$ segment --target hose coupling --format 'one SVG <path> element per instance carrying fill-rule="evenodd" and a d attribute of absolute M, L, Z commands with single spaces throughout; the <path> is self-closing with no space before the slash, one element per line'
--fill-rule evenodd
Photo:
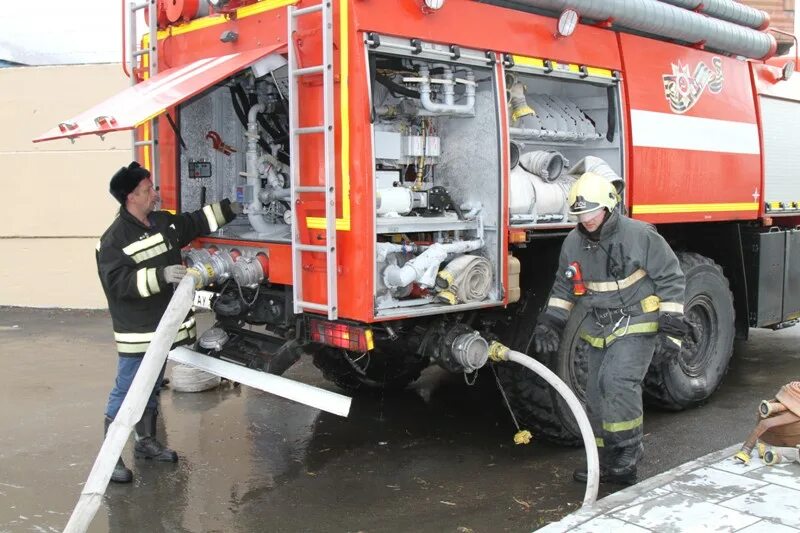
<path fill-rule="evenodd" d="M 494 362 L 506 361 L 508 358 L 509 348 L 497 341 L 493 341 L 489 346 L 489 352 L 488 350 L 489 359 Z"/>

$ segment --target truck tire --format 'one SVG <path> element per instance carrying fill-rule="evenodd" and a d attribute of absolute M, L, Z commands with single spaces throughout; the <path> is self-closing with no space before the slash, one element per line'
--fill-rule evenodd
<path fill-rule="evenodd" d="M 644 398 L 648 404 L 668 410 L 678 411 L 697 405 L 708 399 L 720 384 L 726 372 L 732 355 L 735 332 L 735 313 L 729 283 L 720 266 L 710 259 L 696 253 L 685 252 L 678 255 L 682 269 L 686 277 L 685 315 L 693 327 L 697 340 L 687 339 L 678 357 L 667 361 L 654 357 L 644 383 Z"/>
<path fill-rule="evenodd" d="M 538 438 L 543 438 L 556 444 L 567 446 L 578 446 L 583 443 L 578 425 L 566 403 L 557 391 L 541 378 L 525 367 L 511 363 L 497 364 L 497 373 L 515 416 L 523 429 L 528 429 Z M 536 313 L 521 317 L 518 338 L 512 345 L 515 350 L 533 357 L 546 366 L 568 385 L 582 403 L 585 401 L 585 388 L 587 372 L 586 345 L 578 336 L 580 326 L 587 314 L 583 306 L 577 305 L 573 310 L 563 332 L 561 345 L 558 353 L 536 354 L 533 347 L 533 332 Z"/>
<path fill-rule="evenodd" d="M 429 363 L 429 359 L 422 359 L 414 355 L 404 355 L 384 352 L 377 347 L 370 352 L 363 354 L 332 347 L 323 347 L 313 355 L 314 365 L 321 370 L 324 378 L 351 394 L 362 393 L 400 391 L 417 379 Z"/>

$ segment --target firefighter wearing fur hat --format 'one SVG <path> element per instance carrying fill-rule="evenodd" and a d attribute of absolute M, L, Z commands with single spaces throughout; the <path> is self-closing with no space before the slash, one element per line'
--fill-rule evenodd
<path fill-rule="evenodd" d="M 194 239 L 212 232 L 233 219 L 241 210 L 240 206 L 226 199 L 193 212 L 175 215 L 155 209 L 160 198 L 150 178 L 150 172 L 135 162 L 114 173 L 108 190 L 120 204 L 119 214 L 97 243 L 96 254 L 98 272 L 111 314 L 118 354 L 117 374 L 105 411 L 105 431 L 118 412 L 163 314 L 173 294 L 173 284 L 178 283 L 186 274 L 186 269 L 182 264 L 181 249 Z M 163 369 L 149 398 L 142 419 L 135 426 L 136 443 L 134 449 L 135 457 L 170 462 L 177 462 L 177 454 L 159 441 L 156 434 L 157 406 L 157 392 L 163 377 Z M 194 342 L 196 335 L 195 321 L 190 311 L 177 334 L 173 346 Z M 130 482 L 133 474 L 119 457 L 111 479 L 116 482 Z"/>
<path fill-rule="evenodd" d="M 606 178 L 586 172 L 572 186 L 569 195 L 570 214 L 577 217 L 578 225 L 567 236 L 562 246 L 555 281 L 546 307 L 540 315 L 534 333 L 534 348 L 540 353 L 558 351 L 564 327 L 575 305 L 588 312 L 579 329 L 580 338 L 587 344 L 588 369 L 586 406 L 600 453 L 601 482 L 632 484 L 636 482 L 637 464 L 643 453 L 643 418 L 641 385 L 655 352 L 661 357 L 676 357 L 690 328 L 683 316 L 685 278 L 675 254 L 652 225 L 626 217 L 617 209 L 619 193 Z M 585 468 L 574 471 L 575 480 L 585 481 L 587 474 Z"/>

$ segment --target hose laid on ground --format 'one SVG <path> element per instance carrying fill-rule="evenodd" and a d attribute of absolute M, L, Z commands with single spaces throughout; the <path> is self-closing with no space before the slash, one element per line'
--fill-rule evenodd
<path fill-rule="evenodd" d="M 596 500 L 599 486 L 599 458 L 595 438 L 589 421 L 580 402 L 573 392 L 561 379 L 545 366 L 531 357 L 519 352 L 514 351 L 496 341 L 489 346 L 489 358 L 493 361 L 512 361 L 525 367 L 541 377 L 563 397 L 578 423 L 587 456 L 587 483 L 583 503 L 584 507 L 593 505 Z"/>

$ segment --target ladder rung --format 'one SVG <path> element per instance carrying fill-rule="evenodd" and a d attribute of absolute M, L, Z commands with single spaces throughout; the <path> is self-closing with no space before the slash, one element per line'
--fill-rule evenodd
<path fill-rule="evenodd" d="M 145 141 L 136 141 L 134 144 L 135 147 L 142 146 L 150 146 L 154 144 L 154 141 L 152 140 L 147 140 Z"/>
<path fill-rule="evenodd" d="M 323 7 L 323 3 L 322 3 L 306 8 L 297 9 L 293 11 L 292 16 L 297 17 L 307 14 L 313 13 L 319 11 L 321 11 Z M 323 0 L 324 3 L 327 0 Z"/>
<path fill-rule="evenodd" d="M 322 186 L 296 186 L 294 191 L 301 193 L 306 193 L 310 192 L 323 193 L 326 191 L 326 187 Z"/>
<path fill-rule="evenodd" d="M 321 133 L 325 132 L 325 126 L 314 126 L 312 127 L 299 127 L 294 129 L 294 133 L 297 135 L 316 133 Z"/>
<path fill-rule="evenodd" d="M 150 2 L 146 1 L 145 2 L 137 3 L 132 3 L 130 4 L 130 8 L 131 12 L 135 12 L 142 9 L 149 7 L 150 3 Z"/>
<path fill-rule="evenodd" d="M 322 73 L 324 69 L 324 65 L 318 65 L 314 66 L 307 67 L 294 69 L 292 74 L 295 76 L 300 76 L 313 74 Z"/>
<path fill-rule="evenodd" d="M 149 54 L 150 51 L 149 50 L 142 49 L 140 50 L 134 51 L 132 55 L 135 57 L 137 57 Z"/>
<path fill-rule="evenodd" d="M 300 307 L 310 309 L 322 311 L 328 311 L 329 307 L 328 305 L 311 302 L 301 301 L 296 302 Z"/>
<path fill-rule="evenodd" d="M 296 244 L 295 249 L 299 251 L 324 253 L 327 252 L 327 246 L 323 245 Z"/>

